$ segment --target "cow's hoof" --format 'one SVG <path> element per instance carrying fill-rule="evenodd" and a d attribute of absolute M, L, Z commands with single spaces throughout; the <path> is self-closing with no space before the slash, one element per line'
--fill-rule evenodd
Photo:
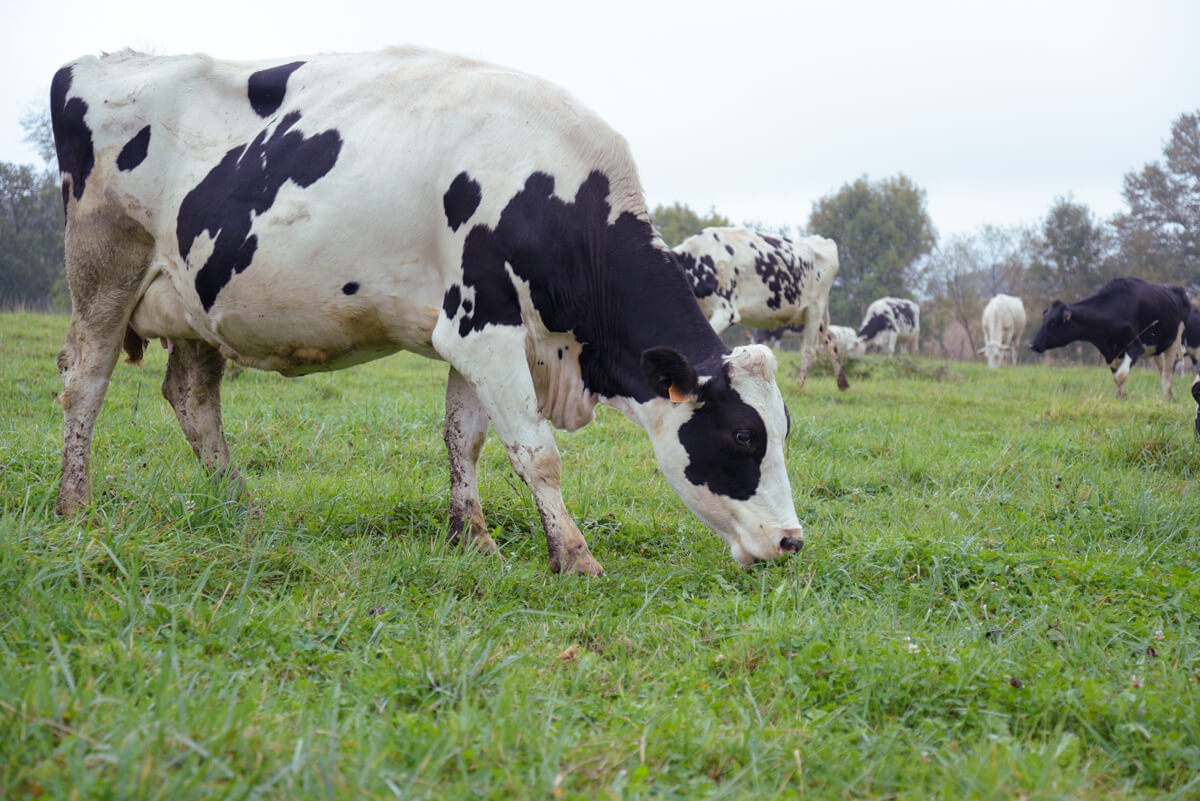
<path fill-rule="evenodd" d="M 550 562 L 550 568 L 552 572 L 567 575 L 583 575 L 599 577 L 604 575 L 603 567 L 587 550 L 576 554 L 556 559 L 552 558 Z"/>

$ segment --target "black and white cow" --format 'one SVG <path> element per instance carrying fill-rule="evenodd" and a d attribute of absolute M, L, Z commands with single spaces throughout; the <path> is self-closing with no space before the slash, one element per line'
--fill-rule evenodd
<path fill-rule="evenodd" d="M 829 331 L 828 295 L 839 266 L 836 242 L 815 235 L 794 240 L 782 236 L 774 236 L 739 227 L 711 227 L 683 241 L 673 249 L 687 274 L 697 301 L 717 334 L 736 323 L 759 329 L 774 330 L 787 326 L 802 333 L 802 352 L 798 383 L 803 386 L 819 343 L 823 344 L 834 367 L 837 384 L 840 389 L 848 388 L 838 348 Z"/>
<path fill-rule="evenodd" d="M 1070 305 L 1056 299 L 1044 312 L 1041 326 L 1034 336 L 1029 348 L 1038 353 L 1082 340 L 1095 345 L 1112 371 L 1119 398 L 1125 395 L 1124 385 L 1132 365 L 1142 356 L 1153 356 L 1159 369 L 1164 399 L 1172 398 L 1171 386 L 1174 363 L 1180 348 L 1182 331 L 1191 306 L 1183 289 L 1165 284 L 1152 284 L 1135 277 L 1121 277 L 1109 282 L 1093 295 Z"/>
<path fill-rule="evenodd" d="M 885 351 L 890 356 L 894 355 L 897 344 L 904 345 L 911 354 L 917 351 L 920 328 L 919 305 L 912 300 L 889 297 L 884 297 L 873 302 L 868 306 L 859 329 L 852 355 L 861 357 L 868 348 L 873 346 Z"/>
<path fill-rule="evenodd" d="M 131 52 L 79 59 L 57 71 L 50 94 L 66 216 L 66 261 L 74 309 L 58 362 L 64 381 L 65 445 L 57 508 L 66 513 L 90 502 L 88 466 L 93 427 L 120 349 L 137 361 L 148 338 L 162 338 L 170 349 L 163 391 L 201 463 L 236 480 L 222 428 L 219 389 L 225 360 L 291 375 L 343 368 L 404 349 L 450 363 L 444 432 L 451 466 L 450 535 L 494 552 L 478 499 L 477 464 L 490 421 L 539 508 L 552 571 L 602 573 L 560 495 L 560 459 L 550 425 L 574 430 L 590 422 L 598 402 L 617 408 L 647 431 L 663 473 L 688 506 L 725 541 L 739 564 L 797 552 L 803 543 L 784 463 L 786 412 L 768 347 L 725 347 L 697 307 L 679 264 L 651 225 L 636 169 L 624 139 L 572 98 L 544 81 L 498 67 L 416 48 L 251 63 L 216 61 L 206 56 L 152 57 Z"/>

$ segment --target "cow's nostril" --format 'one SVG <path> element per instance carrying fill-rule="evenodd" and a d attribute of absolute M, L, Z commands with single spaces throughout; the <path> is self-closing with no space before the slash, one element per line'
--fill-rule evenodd
<path fill-rule="evenodd" d="M 803 546 L 803 540 L 799 538 L 785 537 L 781 539 L 779 546 L 782 551 L 794 553 L 799 552 Z"/>

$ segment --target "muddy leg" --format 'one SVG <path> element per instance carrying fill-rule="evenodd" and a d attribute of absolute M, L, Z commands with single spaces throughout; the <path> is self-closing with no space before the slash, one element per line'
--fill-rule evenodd
<path fill-rule="evenodd" d="M 487 529 L 479 499 L 478 486 L 478 461 L 486 439 L 489 422 L 486 412 L 475 393 L 457 370 L 450 368 L 446 391 L 446 411 L 444 439 L 449 455 L 451 484 L 450 519 L 449 532 L 452 542 L 467 543 L 486 553 L 497 553 L 498 549 Z"/>
<path fill-rule="evenodd" d="M 174 410 L 182 429 L 198 460 L 205 469 L 229 482 L 242 496 L 245 492 L 245 484 L 237 470 L 230 463 L 230 456 L 223 430 L 220 397 L 220 386 L 224 371 L 225 359 L 215 347 L 199 341 L 176 340 L 169 343 L 168 365 L 162 386 L 162 394 Z"/>

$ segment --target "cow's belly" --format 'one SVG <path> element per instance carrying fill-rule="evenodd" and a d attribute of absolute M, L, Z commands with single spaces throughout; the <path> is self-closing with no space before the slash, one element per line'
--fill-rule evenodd
<path fill-rule="evenodd" d="M 350 293 L 346 284 L 331 283 L 331 287 L 308 287 L 302 274 L 284 282 L 253 275 L 253 267 L 230 282 L 207 313 L 202 309 L 194 292 L 177 290 L 168 273 L 159 273 L 143 295 L 131 319 L 132 328 L 145 337 L 184 340 L 202 340 L 219 347 L 224 356 L 243 365 L 293 375 L 340 369 L 405 350 L 438 359 L 430 338 L 440 310 L 432 294 L 414 286 L 404 293 L 385 286 L 357 286 Z"/>

